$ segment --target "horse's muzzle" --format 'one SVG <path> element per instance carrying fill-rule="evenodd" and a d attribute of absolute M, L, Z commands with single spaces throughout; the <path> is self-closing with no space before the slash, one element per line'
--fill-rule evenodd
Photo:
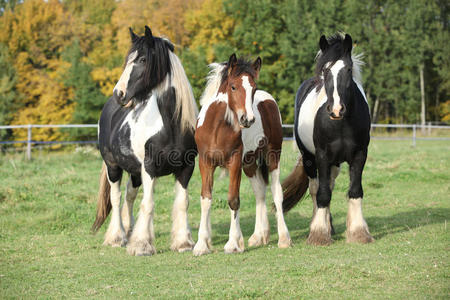
<path fill-rule="evenodd" d="M 239 124 L 241 128 L 248 128 L 255 122 L 255 118 L 253 117 L 252 119 L 248 119 L 246 115 L 241 115 L 241 117 L 239 119 Z"/>
<path fill-rule="evenodd" d="M 331 121 L 332 120 L 342 120 L 344 116 L 346 109 L 345 105 L 342 104 L 338 109 L 333 108 L 332 110 L 330 106 L 331 105 L 327 105 L 327 110 L 329 113 Z"/>
<path fill-rule="evenodd" d="M 118 104 L 127 108 L 132 106 L 133 102 L 132 99 L 127 99 L 122 91 L 120 91 L 114 90 L 113 95 L 113 99 L 115 99 Z"/>

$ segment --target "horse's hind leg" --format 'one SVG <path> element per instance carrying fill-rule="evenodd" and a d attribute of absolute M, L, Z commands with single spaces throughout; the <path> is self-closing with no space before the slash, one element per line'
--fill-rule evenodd
<path fill-rule="evenodd" d="M 270 231 L 265 198 L 267 185 L 261 173 L 261 171 L 255 164 L 253 165 L 244 167 L 244 171 L 248 177 L 255 195 L 256 204 L 256 208 L 255 227 L 254 232 L 248 241 L 249 247 L 259 246 L 268 244 L 270 236 Z"/>
<path fill-rule="evenodd" d="M 121 195 L 120 186 L 122 175 L 122 169 L 116 169 L 108 168 L 108 180 L 111 187 L 110 198 L 112 210 L 111 215 L 110 223 L 106 232 L 105 236 L 104 245 L 109 245 L 115 247 L 120 247 L 125 245 L 127 241 L 125 232 L 123 226 L 120 213 L 120 205 Z"/>
<path fill-rule="evenodd" d="M 131 255 L 141 256 L 146 255 L 152 255 L 156 253 L 156 250 L 154 246 L 154 240 L 155 238 L 153 225 L 154 203 L 153 190 L 154 188 L 155 178 L 152 178 L 146 170 L 144 164 L 142 164 L 142 168 L 141 175 L 144 195 L 140 207 L 139 217 L 133 229 L 127 248 L 127 252 Z"/>
<path fill-rule="evenodd" d="M 350 164 L 350 188 L 348 193 L 349 199 L 349 205 L 346 226 L 347 224 L 346 238 L 348 242 L 368 243 L 374 240 L 370 233 L 362 212 L 362 205 L 363 191 L 361 183 L 362 172 L 363 170 L 367 155 L 367 151 L 368 150 L 357 152 Z"/>
<path fill-rule="evenodd" d="M 282 207 L 283 197 L 283 193 L 279 178 L 280 176 L 280 172 L 279 161 L 277 167 L 271 173 L 271 189 L 276 209 L 277 221 L 278 237 L 279 235 L 278 246 L 280 248 L 289 248 L 292 244 L 288 230 L 284 218 Z"/>
<path fill-rule="evenodd" d="M 121 214 L 123 227 L 127 237 L 129 238 L 131 234 L 134 225 L 133 208 L 134 202 L 136 198 L 139 188 L 141 181 L 140 177 L 130 176 L 126 187 L 125 200 L 122 207 Z"/>
<path fill-rule="evenodd" d="M 181 173 L 177 178 L 175 186 L 176 194 L 172 212 L 172 220 L 173 224 L 172 229 L 172 239 L 171 250 L 181 252 L 188 251 L 192 250 L 194 243 L 192 239 L 191 233 L 188 222 L 188 217 L 187 210 L 188 212 L 189 201 L 187 189 L 188 183 L 192 175 L 193 170 L 195 166 L 187 166 Z"/>
<path fill-rule="evenodd" d="M 335 181 L 340 172 L 340 167 L 338 166 L 333 166 L 331 167 L 330 176 L 330 189 L 332 193 L 334 188 L 335 184 Z M 331 211 L 330 212 L 330 218 L 331 234 L 333 235 L 335 234 L 335 230 L 333 225 Z"/>

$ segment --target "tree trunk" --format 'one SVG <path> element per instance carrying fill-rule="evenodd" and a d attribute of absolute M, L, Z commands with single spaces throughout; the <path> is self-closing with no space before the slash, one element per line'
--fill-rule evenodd
<path fill-rule="evenodd" d="M 420 76 L 420 82 L 421 100 L 421 117 L 422 133 L 426 132 L 425 131 L 425 122 L 426 124 L 425 115 L 425 100 L 424 81 L 424 67 L 422 63 L 419 68 Z"/>
<path fill-rule="evenodd" d="M 374 107 L 372 117 L 372 123 L 376 123 L 377 121 L 379 105 L 379 99 L 377 96 L 375 100 Z"/>

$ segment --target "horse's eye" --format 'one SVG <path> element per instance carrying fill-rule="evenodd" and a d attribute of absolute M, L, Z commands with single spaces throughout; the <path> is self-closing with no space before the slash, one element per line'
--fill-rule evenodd
<path fill-rule="evenodd" d="M 231 88 L 232 91 L 235 91 L 236 89 L 234 85 L 232 85 Z"/>
<path fill-rule="evenodd" d="M 146 62 L 146 58 L 145 57 L 141 57 L 143 58 L 140 58 L 139 63 L 144 64 Z"/>

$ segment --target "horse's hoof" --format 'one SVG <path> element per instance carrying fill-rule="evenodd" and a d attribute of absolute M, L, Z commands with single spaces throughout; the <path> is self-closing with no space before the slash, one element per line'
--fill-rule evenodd
<path fill-rule="evenodd" d="M 249 239 L 248 242 L 248 246 L 251 247 L 256 247 L 264 245 L 267 245 L 269 241 L 269 235 L 266 235 L 254 233 L 253 234 Z"/>
<path fill-rule="evenodd" d="M 311 231 L 308 237 L 307 242 L 308 244 L 318 246 L 327 246 L 331 244 L 332 242 L 331 236 L 330 232 L 318 230 L 316 231 Z"/>
<path fill-rule="evenodd" d="M 176 251 L 180 253 L 182 252 L 191 251 L 193 248 L 195 244 L 194 243 L 191 239 L 189 239 L 183 242 L 174 242 L 171 247 L 172 252 L 173 251 Z"/>
<path fill-rule="evenodd" d="M 135 256 L 150 256 L 156 254 L 156 250 L 154 246 L 148 241 L 142 240 L 138 241 L 130 241 L 130 242 L 127 246 L 127 250 L 128 254 Z"/>
<path fill-rule="evenodd" d="M 194 256 L 198 256 L 205 255 L 211 253 L 211 252 L 206 242 L 202 241 L 198 241 L 194 248 L 193 249 L 193 254 Z"/>
<path fill-rule="evenodd" d="M 278 243 L 278 247 L 282 249 L 284 248 L 288 248 L 292 246 L 292 242 L 289 236 L 282 236 L 281 238 L 280 236 Z"/>
<path fill-rule="evenodd" d="M 239 241 L 239 242 L 229 240 L 224 247 L 224 252 L 227 254 L 240 253 L 244 252 L 244 245 L 242 237 Z"/>
<path fill-rule="evenodd" d="M 105 245 L 115 247 L 123 247 L 127 244 L 127 240 L 126 236 L 124 232 L 123 232 L 120 231 L 113 234 L 107 232 L 105 235 L 105 239 L 103 243 L 103 245 Z"/>
<path fill-rule="evenodd" d="M 364 244 L 373 242 L 375 240 L 374 239 L 370 234 L 367 228 L 363 227 L 359 227 L 351 231 L 347 230 L 346 233 L 346 239 L 347 243 L 360 243 Z"/>

